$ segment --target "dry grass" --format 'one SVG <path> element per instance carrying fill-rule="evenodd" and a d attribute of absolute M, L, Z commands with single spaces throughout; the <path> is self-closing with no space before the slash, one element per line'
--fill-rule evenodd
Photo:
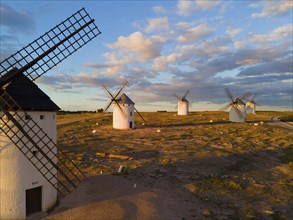
<path fill-rule="evenodd" d="M 58 143 L 88 175 L 96 175 L 107 172 L 116 172 L 121 164 L 130 168 L 130 173 L 126 178 L 132 178 L 149 187 L 168 188 L 179 190 L 191 203 L 199 200 L 203 207 L 190 210 L 190 217 L 195 216 L 201 210 L 208 210 L 209 218 L 220 219 L 288 219 L 293 215 L 291 208 L 293 192 L 292 176 L 293 170 L 292 130 L 274 126 L 270 119 L 277 116 L 290 116 L 293 112 L 259 112 L 255 115 L 248 115 L 246 123 L 227 123 L 228 113 L 224 112 L 193 112 L 187 116 L 178 116 L 170 112 L 165 113 L 141 113 L 149 125 L 141 126 L 142 120 L 136 115 L 136 130 L 113 130 L 112 125 L 112 115 L 97 114 L 95 118 L 58 126 Z M 95 152 L 117 154 L 135 157 L 135 160 L 122 160 L 96 157 Z M 67 120 L 62 116 L 58 116 L 57 120 Z M 158 128 L 162 132 L 157 132 Z"/>

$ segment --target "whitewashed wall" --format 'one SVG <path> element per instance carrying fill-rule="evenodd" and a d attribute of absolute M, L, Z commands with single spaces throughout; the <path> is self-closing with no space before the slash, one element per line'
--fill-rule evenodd
<path fill-rule="evenodd" d="M 186 101 L 178 101 L 178 115 L 188 115 L 189 113 L 189 103 Z"/>
<path fill-rule="evenodd" d="M 26 201 L 25 194 L 27 189 L 29 189 L 41 186 L 42 188 L 42 211 L 46 211 L 56 203 L 57 199 L 57 190 L 49 183 L 46 180 L 24 155 L 20 152 L 18 148 L 12 144 L 5 134 L 1 132 L 0 135 L 0 211 L 0 219 L 26 219 Z M 33 120 L 42 128 L 55 143 L 57 139 L 56 116 L 56 112 L 28 112 L 28 114 L 32 116 Z M 40 119 L 40 115 L 44 115 L 44 119 Z M 39 152 L 36 156 L 37 157 L 41 156 Z M 54 148 L 54 153 L 58 150 Z M 53 172 L 56 172 L 55 168 Z M 57 162 L 56 158 L 55 162 Z"/>
<path fill-rule="evenodd" d="M 243 116 L 241 119 L 238 114 L 236 109 L 233 107 L 230 108 L 229 115 L 229 121 L 234 122 L 245 122 L 246 115 L 245 111 L 245 107 L 244 105 L 242 107 L 242 105 L 238 107 L 238 108 L 242 114 Z"/>
<path fill-rule="evenodd" d="M 246 113 L 249 114 L 255 114 L 255 104 L 251 102 L 247 102 L 246 105 Z"/>
<path fill-rule="evenodd" d="M 131 105 L 125 104 L 120 104 L 121 107 L 126 117 L 124 117 L 121 111 L 117 105 L 116 102 L 113 107 L 113 128 L 118 129 L 130 129 L 130 122 L 132 122 L 132 127 L 133 129 L 135 125 L 134 122 L 134 105 L 130 104 Z"/>

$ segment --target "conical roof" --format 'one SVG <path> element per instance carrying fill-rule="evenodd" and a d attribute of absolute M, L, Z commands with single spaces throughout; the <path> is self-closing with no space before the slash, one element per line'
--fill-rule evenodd
<path fill-rule="evenodd" d="M 50 97 L 45 94 L 36 84 L 23 74 L 20 74 L 16 76 L 9 82 L 9 85 L 5 88 L 8 93 L 17 103 L 23 110 L 44 111 L 57 111 L 61 109 L 50 99 Z"/>
<path fill-rule="evenodd" d="M 124 93 L 116 100 L 121 104 L 130 104 L 134 105 L 135 103 Z"/>
<path fill-rule="evenodd" d="M 245 105 L 245 104 L 240 98 L 236 98 L 234 102 L 232 103 L 235 105 Z"/>

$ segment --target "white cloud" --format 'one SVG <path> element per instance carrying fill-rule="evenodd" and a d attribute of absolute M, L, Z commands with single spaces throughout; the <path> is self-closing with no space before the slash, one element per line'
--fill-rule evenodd
<path fill-rule="evenodd" d="M 255 13 L 251 15 L 252 18 L 267 17 L 281 16 L 287 14 L 293 7 L 293 1 L 289 0 L 284 0 L 280 1 L 264 1 L 263 6 L 263 11 L 259 13 Z"/>
<path fill-rule="evenodd" d="M 192 14 L 196 9 L 196 6 L 193 1 L 189 1 L 179 0 L 177 4 L 177 6 L 178 14 L 182 16 L 188 16 Z"/>
<path fill-rule="evenodd" d="M 164 71 L 166 72 L 171 70 L 172 69 L 169 65 L 175 62 L 179 57 L 178 55 L 174 53 L 167 56 L 162 56 L 158 57 L 153 61 L 152 68 L 156 71 Z"/>
<path fill-rule="evenodd" d="M 180 22 L 174 25 L 176 26 L 176 27 L 180 29 L 186 29 L 191 27 L 191 23 L 187 22 Z"/>
<path fill-rule="evenodd" d="M 196 3 L 198 7 L 199 8 L 205 10 L 214 9 L 219 3 L 220 5 L 220 1 L 203 0 L 197 0 Z"/>
<path fill-rule="evenodd" d="M 233 38 L 239 34 L 241 31 L 242 33 L 242 29 L 239 28 L 233 29 L 229 27 L 228 27 L 226 32 L 228 36 L 231 36 L 229 37 Z"/>
<path fill-rule="evenodd" d="M 287 39 L 292 39 L 293 28 L 292 24 L 289 24 L 282 26 L 275 29 L 270 33 L 268 34 L 256 34 L 251 37 L 250 42 L 255 43 L 264 43 L 276 41 L 281 41 Z"/>
<path fill-rule="evenodd" d="M 245 43 L 240 41 L 236 41 L 235 43 L 234 41 L 234 46 L 237 50 L 238 49 L 245 46 Z"/>
<path fill-rule="evenodd" d="M 120 55 L 124 56 L 128 56 L 132 55 L 128 53 L 135 53 L 135 56 L 137 56 L 142 59 L 141 61 L 145 60 L 145 61 L 149 59 L 154 58 L 160 55 L 160 51 L 161 43 L 167 42 L 166 41 L 166 39 L 162 37 L 156 36 L 151 36 L 149 37 L 145 36 L 140 32 L 135 32 L 126 37 L 122 36 L 118 37 L 118 40 L 114 43 L 106 45 L 111 49 L 116 49 L 120 50 Z"/>
<path fill-rule="evenodd" d="M 182 16 L 188 16 L 197 11 L 198 10 L 208 10 L 213 9 L 218 5 L 220 4 L 220 1 L 204 0 L 195 0 L 193 1 L 179 0 L 177 4 L 177 13 Z"/>
<path fill-rule="evenodd" d="M 151 32 L 155 30 L 167 30 L 169 29 L 169 25 L 168 18 L 166 17 L 162 17 L 164 18 L 158 18 L 148 19 L 148 23 L 145 29 L 146 32 Z"/>
<path fill-rule="evenodd" d="M 197 40 L 201 40 L 207 37 L 213 33 L 214 32 L 214 28 L 211 27 L 206 24 L 202 24 L 202 25 L 197 26 L 189 29 L 181 33 L 181 34 L 177 39 L 179 42 L 184 43 L 193 41 Z"/>
<path fill-rule="evenodd" d="M 165 8 L 161 6 L 155 6 L 152 8 L 155 13 L 159 14 L 163 14 L 167 13 L 168 10 Z"/>

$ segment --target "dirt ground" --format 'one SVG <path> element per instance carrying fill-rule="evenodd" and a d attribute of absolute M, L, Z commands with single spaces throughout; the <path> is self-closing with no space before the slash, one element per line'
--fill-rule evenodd
<path fill-rule="evenodd" d="M 143 116 L 148 120 L 157 121 L 146 126 L 138 126 L 133 130 L 118 131 L 111 128 L 111 116 L 101 116 L 94 118 L 86 118 L 82 121 L 59 124 L 58 131 L 58 142 L 88 176 L 68 195 L 61 199 L 57 207 L 43 219 L 49 220 L 66 219 L 179 219 L 279 219 L 291 220 L 293 215 L 293 159 L 292 124 L 288 123 L 283 124 L 271 119 L 274 115 L 268 114 L 258 115 L 259 119 L 253 117 L 247 123 L 231 124 L 224 120 L 225 115 L 219 114 L 215 117 L 213 113 L 197 113 L 186 118 L 176 117 L 170 113 L 166 113 L 153 120 L 151 113 Z M 96 156 L 96 152 L 133 157 L 133 160 L 123 160 Z M 127 167 L 129 171 L 123 174 L 116 173 L 120 165 Z"/>

